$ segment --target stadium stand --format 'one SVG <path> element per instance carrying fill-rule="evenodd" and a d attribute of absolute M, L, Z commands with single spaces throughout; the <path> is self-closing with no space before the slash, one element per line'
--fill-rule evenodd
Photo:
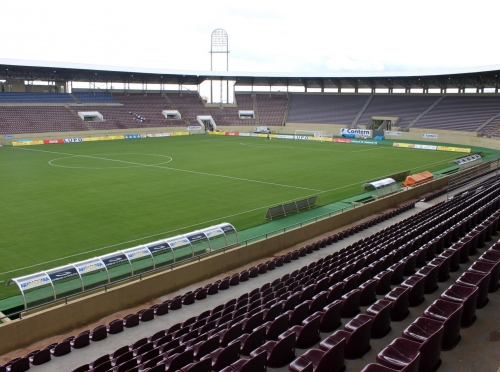
<path fill-rule="evenodd" d="M 254 109 L 253 105 L 254 107 L 253 99 L 251 94 L 235 94 L 235 96 L 237 104 L 239 110 L 252 110 Z"/>
<path fill-rule="evenodd" d="M 421 113 L 425 111 L 438 97 L 432 96 L 408 96 L 386 95 L 375 95 L 370 102 L 368 106 L 362 114 L 358 121 L 358 125 L 366 125 L 373 116 L 379 116 L 398 117 L 399 119 L 395 125 L 404 128 L 408 126 L 412 120 L 416 118 Z"/>
<path fill-rule="evenodd" d="M 500 97 L 475 97 L 469 96 L 459 97 L 447 96 L 442 100 L 428 113 L 420 118 L 414 125 L 415 127 L 432 129 L 431 128 L 447 130 L 466 131 L 474 131 L 484 122 L 493 116 L 500 113 Z"/>
<path fill-rule="evenodd" d="M 286 120 L 291 123 L 343 124 L 349 127 L 359 114 L 358 125 L 366 125 L 373 116 L 397 117 L 396 127 L 404 128 L 410 127 L 463 131 L 473 131 L 480 130 L 483 135 L 489 137 L 498 137 L 500 132 L 497 119 L 500 114 L 500 98 L 480 96 L 392 95 L 385 95 L 293 94 L 235 93 L 235 106 L 213 107 L 206 107 L 197 92 L 178 93 L 122 94 L 111 95 L 105 92 L 76 92 L 72 94 L 38 93 L 0 93 L 0 132 L 6 134 L 39 132 L 101 130 L 159 127 L 180 127 L 190 125 L 199 125 L 196 118 L 200 115 L 211 116 L 218 126 L 282 126 Z M 82 124 L 76 115 L 77 111 L 99 111 L 104 117 L 104 122 L 90 122 L 91 128 Z M 183 119 L 166 119 L 162 114 L 162 110 L 179 110 Z M 254 110 L 256 119 L 239 119 L 238 110 Z M 56 106 L 66 104 L 76 113 L 61 108 Z"/>
<path fill-rule="evenodd" d="M 333 95 L 301 94 L 291 94 L 290 104 L 288 114 L 287 122 L 294 123 L 340 124 L 350 124 L 361 109 L 369 97 L 369 95 Z"/>
<path fill-rule="evenodd" d="M 70 94 L 64 93 L 28 93 L 6 92 L 2 92 L 0 95 L 0 103 L 77 103 Z"/>
<path fill-rule="evenodd" d="M 267 94 L 256 94 L 257 100 L 259 123 L 262 126 L 282 126 L 284 122 L 285 113 L 287 105 L 288 100 L 288 96 L 283 94 L 265 95 Z"/>
<path fill-rule="evenodd" d="M 407 218 L 386 227 L 341 249 L 326 255 L 242 295 L 236 296 L 211 310 L 199 309 L 198 315 L 139 339 L 78 367 L 74 371 L 248 371 L 264 371 L 266 366 L 273 368 L 287 368 L 291 371 L 342 371 L 346 360 L 358 360 L 369 351 L 371 342 L 385 337 L 390 326 L 409 317 L 408 307 L 416 310 L 419 296 L 439 296 L 423 313 L 413 311 L 413 319 L 398 337 L 382 341 L 385 345 L 376 357 L 377 364 L 367 364 L 363 371 L 433 371 L 441 365 L 442 351 L 458 347 L 462 328 L 472 326 L 479 315 L 476 311 L 487 304 L 489 295 L 498 291 L 500 272 L 500 242 L 489 244 L 500 229 L 500 188 L 494 176 L 456 194 L 449 202 L 439 202 Z M 246 270 L 250 278 L 262 275 L 328 247 L 357 233 L 414 208 L 416 203 L 410 203 Z M 95 342 L 106 342 L 102 326 L 78 334 L 0 366 L 0 370 L 24 371 L 37 364 L 48 362 L 52 356 L 66 354 Z M 381 280 L 380 272 L 390 273 L 391 289 L 384 299 L 373 299 L 374 303 L 365 313 L 360 314 L 359 293 L 369 280 Z M 191 292 L 126 316 L 123 320 L 124 327 L 134 327 L 153 319 L 151 312 L 161 317 L 160 307 L 167 305 L 172 312 L 192 302 L 182 303 Z M 205 286 L 209 289 L 216 285 L 231 296 L 230 277 Z M 462 264 L 466 268 L 454 283 L 436 285 L 449 281 L 450 273 L 457 272 Z M 343 330 L 334 330 L 341 325 L 341 318 L 348 318 Z M 407 279 L 401 284 L 400 267 Z M 301 349 L 305 351 L 297 359 L 296 354 Z M 320 340 L 319 349 L 312 349 Z M 413 281 L 410 287 L 404 284 Z"/>
<path fill-rule="evenodd" d="M 74 131 L 84 131 L 88 129 L 81 120 L 77 118 L 65 107 L 57 107 L 38 106 L 34 107 L 22 106 L 0 106 L 0 133 L 32 133 L 51 132 Z"/>
<path fill-rule="evenodd" d="M 76 98 L 79 101 L 83 103 L 88 103 L 86 102 L 95 103 L 118 103 L 114 98 L 113 96 L 106 92 L 76 92 L 71 95 Z"/>

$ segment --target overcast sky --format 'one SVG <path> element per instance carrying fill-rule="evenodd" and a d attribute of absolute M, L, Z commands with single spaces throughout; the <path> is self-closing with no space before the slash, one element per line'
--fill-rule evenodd
<path fill-rule="evenodd" d="M 343 0 L 318 1 L 278 0 L 226 1 L 144 0 L 138 1 L 90 0 L 78 1 L 56 0 L 11 0 L 2 5 L 2 40 L 0 48 L 2 58 L 8 58 L 188 70 L 210 70 L 210 35 L 215 28 L 223 28 L 229 33 L 229 71 L 267 72 L 412 71 L 486 66 L 500 64 L 500 49 L 498 45 L 500 0 L 454 1 L 435 0 L 431 1 Z M 226 68 L 220 62 L 215 69 Z"/>

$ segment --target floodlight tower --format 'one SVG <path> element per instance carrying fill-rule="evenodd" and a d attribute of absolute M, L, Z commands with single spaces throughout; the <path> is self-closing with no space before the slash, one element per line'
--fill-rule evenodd
<path fill-rule="evenodd" d="M 220 28 L 213 31 L 211 35 L 211 48 L 210 52 L 211 66 L 211 71 L 213 71 L 213 54 L 226 54 L 226 71 L 228 71 L 228 58 L 229 54 L 228 45 L 228 36 L 227 32 L 223 29 Z M 211 80 L 210 102 L 213 103 L 213 78 Z M 228 95 L 229 97 L 229 83 L 226 78 L 226 85 L 227 83 L 226 92 L 227 96 L 226 98 L 226 102 L 229 102 Z M 221 76 L 220 85 L 220 102 L 222 106 L 222 78 Z"/>

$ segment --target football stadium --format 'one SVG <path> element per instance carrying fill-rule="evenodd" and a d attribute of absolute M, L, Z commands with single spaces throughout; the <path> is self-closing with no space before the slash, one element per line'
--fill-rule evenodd
<path fill-rule="evenodd" d="M 0 290 L 0 372 L 44 371 L 172 371 L 289 371 L 293 372 L 388 371 L 497 371 L 500 366 L 500 222 L 500 66 L 415 72 L 330 73 L 191 71 L 8 59 L 0 59 L 0 168 L 2 188 Z M 223 54 L 229 62 L 228 34 L 217 28 L 211 35 L 211 53 Z"/>

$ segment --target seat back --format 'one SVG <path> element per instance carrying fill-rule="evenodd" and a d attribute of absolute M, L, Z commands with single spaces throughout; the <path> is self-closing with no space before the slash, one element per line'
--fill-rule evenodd
<path fill-rule="evenodd" d="M 290 334 L 280 340 L 276 343 L 271 351 L 268 356 L 267 360 L 270 367 L 275 368 L 280 368 L 290 363 L 295 357 L 295 345 L 296 337 L 294 333 L 290 333 Z"/>
<path fill-rule="evenodd" d="M 212 360 L 212 371 L 219 371 L 224 368 L 237 361 L 240 357 L 240 352 L 241 342 L 237 341 L 231 344 L 223 349 L 216 357 L 215 360 Z"/>
<path fill-rule="evenodd" d="M 267 356 L 266 351 L 261 352 L 255 356 L 249 359 L 243 364 L 239 370 L 239 372 L 264 372 L 268 369 L 266 368 L 267 364 Z"/>
<path fill-rule="evenodd" d="M 267 337 L 265 337 L 269 340 L 277 340 L 279 335 L 287 330 L 289 327 L 290 322 L 289 318 L 289 314 L 288 312 L 279 316 L 272 322 L 267 330 Z"/>
<path fill-rule="evenodd" d="M 345 339 L 331 348 L 325 352 L 323 356 L 315 368 L 315 372 L 339 372 L 345 369 L 344 355 L 345 349 Z"/>

